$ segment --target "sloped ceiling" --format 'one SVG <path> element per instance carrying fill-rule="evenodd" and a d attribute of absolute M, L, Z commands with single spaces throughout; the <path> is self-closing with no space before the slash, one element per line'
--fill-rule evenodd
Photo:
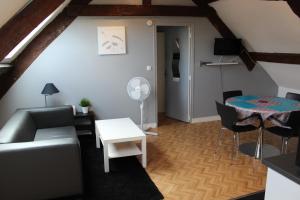
<path fill-rule="evenodd" d="M 296 15 L 294 13 L 286 2 L 282 1 L 245 0 L 220 0 L 219 2 L 212 4 L 222 19 L 231 29 L 237 36 L 246 39 L 249 50 L 253 49 L 258 52 L 271 52 L 294 53 L 300 53 L 300 18 Z"/>
<path fill-rule="evenodd" d="M 6 3 L 1 3 L 0 10 L 0 28 L 10 19 L 20 10 L 28 3 L 31 1 L 29 0 L 8 0 L 4 2 Z"/>
<path fill-rule="evenodd" d="M 244 40 L 246 45 L 249 50 L 259 52 L 295 53 L 300 53 L 300 18 L 294 13 L 286 2 L 282 1 L 245 0 L 221 0 L 211 4 L 217 11 L 222 19 L 226 24 L 236 35 Z M 300 90 L 300 81 L 299 77 L 300 73 L 300 65 L 292 65 L 261 62 L 261 64 L 279 86 Z"/>

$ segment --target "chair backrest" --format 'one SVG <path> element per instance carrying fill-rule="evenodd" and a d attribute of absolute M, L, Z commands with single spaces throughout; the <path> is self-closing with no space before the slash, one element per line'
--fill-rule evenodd
<path fill-rule="evenodd" d="M 290 127 L 292 127 L 294 130 L 299 131 L 300 131 L 300 111 L 295 111 L 291 112 L 291 113 L 288 120 L 286 124 Z"/>
<path fill-rule="evenodd" d="M 300 94 L 288 92 L 286 95 L 286 98 L 289 99 L 300 101 Z"/>
<path fill-rule="evenodd" d="M 234 91 L 229 91 L 223 92 L 223 101 L 224 105 L 226 101 L 228 98 L 239 96 L 242 96 L 243 94 L 241 90 L 232 90 Z"/>
<path fill-rule="evenodd" d="M 234 125 L 235 125 L 238 120 L 238 115 L 234 107 L 227 106 L 216 101 L 216 103 L 217 111 L 221 118 L 221 122 L 223 126 L 231 130 L 232 130 L 233 126 Z"/>

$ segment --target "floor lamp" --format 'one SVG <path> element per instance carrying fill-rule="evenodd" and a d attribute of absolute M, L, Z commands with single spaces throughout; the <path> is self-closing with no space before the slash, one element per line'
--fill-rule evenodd
<path fill-rule="evenodd" d="M 44 87 L 44 88 L 41 93 L 42 94 L 45 96 L 45 107 L 47 107 L 47 96 L 57 93 L 59 93 L 59 91 L 53 83 L 47 83 Z"/>

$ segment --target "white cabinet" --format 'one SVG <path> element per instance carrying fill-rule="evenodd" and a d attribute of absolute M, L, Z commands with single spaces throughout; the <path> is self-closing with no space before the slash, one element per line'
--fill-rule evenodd
<path fill-rule="evenodd" d="M 267 180 L 265 195 L 265 200 L 300 200 L 300 185 L 284 176 L 273 170 L 269 168 L 268 167 Z"/>

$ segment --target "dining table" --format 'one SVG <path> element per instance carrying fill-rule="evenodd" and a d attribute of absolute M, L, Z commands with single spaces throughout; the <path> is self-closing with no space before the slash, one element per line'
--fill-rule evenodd
<path fill-rule="evenodd" d="M 269 120 L 277 126 L 284 126 L 283 124 L 287 121 L 291 112 L 300 110 L 300 102 L 295 100 L 278 97 L 266 96 L 261 96 L 249 95 L 247 96 L 238 96 L 227 99 L 225 104 L 235 108 L 238 114 L 238 119 L 244 119 L 255 114 L 259 117 L 260 121 L 259 128 L 259 133 L 258 138 L 256 142 L 249 143 L 245 143 L 240 145 L 239 150 L 243 153 L 248 155 L 253 156 L 257 159 L 261 159 L 264 157 L 268 157 L 275 156 L 280 154 L 280 150 L 269 144 L 264 144 L 263 140 L 264 136 L 264 126 L 266 120 Z M 245 120 L 238 125 L 247 125 L 255 123 L 252 118 L 247 119 L 249 120 Z"/>

